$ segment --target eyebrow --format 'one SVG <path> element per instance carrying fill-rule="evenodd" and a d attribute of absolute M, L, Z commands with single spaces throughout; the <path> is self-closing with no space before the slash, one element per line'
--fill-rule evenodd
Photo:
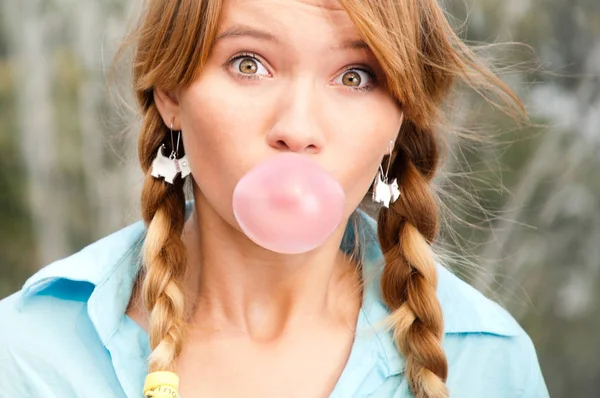
<path fill-rule="evenodd" d="M 331 47 L 334 50 L 343 50 L 347 49 L 354 50 L 370 50 L 369 46 L 366 42 L 361 39 L 356 39 L 354 40 L 347 40 L 343 41 L 340 45 Z"/>
<path fill-rule="evenodd" d="M 226 30 L 221 33 L 215 38 L 214 43 L 215 43 L 226 38 L 246 36 L 255 38 L 276 43 L 279 43 L 279 40 L 273 35 L 267 32 L 241 25 L 235 25 L 230 28 Z"/>
<path fill-rule="evenodd" d="M 242 25 L 235 25 L 216 36 L 214 41 L 215 45 L 219 41 L 227 38 L 238 37 L 250 37 L 279 44 L 280 43 L 279 39 L 270 33 L 246 26 Z M 368 44 L 361 39 L 353 39 L 351 40 L 346 40 L 341 43 L 330 48 L 332 50 L 369 50 L 370 48 Z"/>

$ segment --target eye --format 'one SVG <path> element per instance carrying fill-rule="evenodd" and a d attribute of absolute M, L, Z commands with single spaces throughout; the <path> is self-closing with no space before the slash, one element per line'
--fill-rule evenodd
<path fill-rule="evenodd" d="M 244 53 L 235 56 L 226 63 L 232 68 L 234 73 L 243 78 L 259 79 L 262 76 L 270 76 L 270 74 L 255 54 L 248 53 Z"/>
<path fill-rule="evenodd" d="M 334 83 L 342 85 L 352 90 L 367 91 L 373 88 L 375 81 L 375 77 L 374 73 L 369 70 L 361 68 L 356 67 L 352 67 L 343 72 L 340 76 L 333 80 Z"/>

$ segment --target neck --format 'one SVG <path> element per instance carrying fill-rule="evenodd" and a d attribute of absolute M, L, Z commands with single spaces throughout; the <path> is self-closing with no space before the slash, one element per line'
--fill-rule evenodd
<path fill-rule="evenodd" d="M 317 322 L 352 323 L 360 303 L 360 288 L 356 265 L 339 249 L 345 228 L 344 222 L 323 245 L 313 251 L 297 255 L 284 255 L 271 252 L 258 246 L 214 212 L 202 195 L 197 194 L 194 211 L 187 221 L 184 233 L 188 262 L 186 281 L 186 290 L 196 298 L 191 323 L 205 333 L 229 331 L 236 334 L 244 334 L 258 340 L 268 340 L 276 338 L 298 324 Z"/>

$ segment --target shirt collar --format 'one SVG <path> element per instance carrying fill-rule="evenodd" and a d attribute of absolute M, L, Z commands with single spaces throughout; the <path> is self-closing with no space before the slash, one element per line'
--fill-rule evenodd
<path fill-rule="evenodd" d="M 144 223 L 140 221 L 116 232 L 90 245 L 73 255 L 53 263 L 43 268 L 24 283 L 21 296 L 20 307 L 26 305 L 27 299 L 42 292 L 61 279 L 75 283 L 87 283 L 94 285 L 87 302 L 88 314 L 101 340 L 105 345 L 120 323 L 127 308 L 140 262 L 139 255 L 146 229 Z M 53 294 L 64 294 L 68 296 L 69 292 L 64 289 Z"/>
<path fill-rule="evenodd" d="M 89 283 L 93 285 L 88 302 L 89 316 L 101 340 L 105 345 L 122 322 L 131 294 L 140 263 L 140 251 L 146 230 L 144 223 L 140 221 L 116 232 L 88 246 L 76 254 L 48 265 L 27 280 L 22 289 L 21 305 L 25 305 L 27 298 L 38 294 L 59 280 L 67 280 L 76 283 Z M 444 315 L 445 334 L 462 333 L 488 333 L 506 336 L 519 334 L 519 325 L 497 304 L 484 298 L 482 294 L 458 278 L 445 267 L 438 265 L 438 295 Z M 360 243 L 365 281 L 364 297 L 359 322 L 373 330 L 375 337 L 373 341 L 377 356 L 385 358 L 386 367 L 385 372 L 390 375 L 404 371 L 404 358 L 399 354 L 391 336 L 382 326 L 389 312 L 381 297 L 379 290 L 379 277 L 383 264 L 383 257 L 377 238 L 377 223 L 364 212 L 359 211 L 361 238 Z M 353 229 L 348 227 L 341 247 L 349 251 L 354 240 Z M 194 204 L 188 201 L 186 211 L 189 216 Z"/>
<path fill-rule="evenodd" d="M 119 267 L 133 250 L 141 244 L 145 230 L 144 224 L 140 221 L 101 239 L 70 256 L 54 262 L 43 268 L 26 281 L 22 289 L 22 298 L 26 298 L 40 292 L 58 279 L 63 279 L 75 282 L 88 282 L 95 286 L 100 285 L 107 278 L 125 267 Z"/>

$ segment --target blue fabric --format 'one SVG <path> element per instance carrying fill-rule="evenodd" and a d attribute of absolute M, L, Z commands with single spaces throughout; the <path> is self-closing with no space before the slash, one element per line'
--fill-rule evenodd
<path fill-rule="evenodd" d="M 0 331 L 0 396 L 10 398 L 33 397 L 141 397 L 144 380 L 147 372 L 146 359 L 150 352 L 147 334 L 125 314 L 140 261 L 139 254 L 145 231 L 144 223 L 138 222 L 87 247 L 78 253 L 49 265 L 30 278 L 20 291 L 0 302 L 0 317 L 3 321 Z M 467 397 L 488 398 L 505 397 L 542 398 L 548 395 L 532 341 L 515 320 L 501 307 L 484 296 L 440 265 L 438 295 L 443 310 L 445 325 L 444 347 L 449 363 L 449 377 L 447 383 L 452 398 Z M 363 274 L 365 281 L 363 304 L 358 317 L 356 338 L 347 364 L 330 398 L 371 397 L 411 397 L 404 375 L 405 360 L 396 348 L 390 334 L 381 328 L 381 322 L 389 313 L 379 296 L 378 277 L 382 264 L 382 255 L 376 239 L 376 225 L 374 220 L 360 212 L 363 241 L 361 245 L 364 259 Z M 352 232 L 349 227 L 342 248 L 350 250 Z"/>

